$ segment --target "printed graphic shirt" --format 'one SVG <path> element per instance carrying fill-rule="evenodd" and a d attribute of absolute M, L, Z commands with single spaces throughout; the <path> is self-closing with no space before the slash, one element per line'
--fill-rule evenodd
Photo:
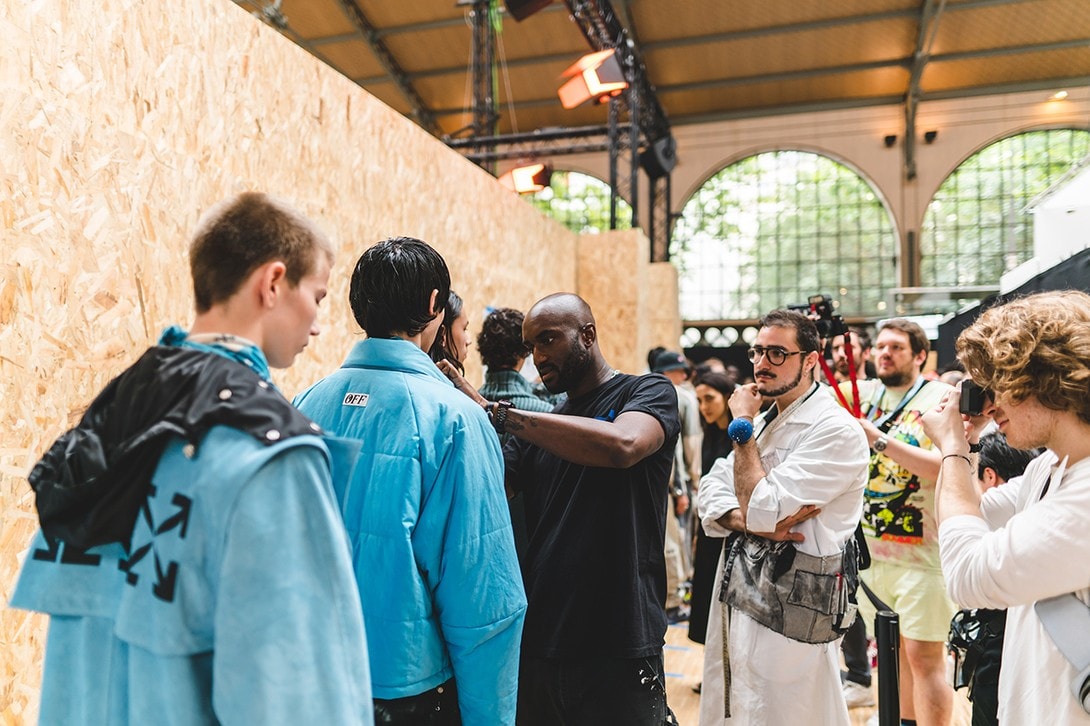
<path fill-rule="evenodd" d="M 934 511 L 935 495 L 935 482 L 920 477 L 910 472 L 884 453 L 871 452 L 869 481 L 864 493 L 863 526 L 872 558 L 909 566 L 939 571 L 938 535 Z M 897 416 L 886 434 L 888 438 L 926 449 L 934 449 L 933 444 L 923 431 L 920 421 L 922 413 L 936 406 L 950 387 L 938 381 L 928 381 L 916 392 Z M 890 391 L 878 380 L 858 381 L 862 413 L 873 421 L 880 422 L 885 415 L 896 410 L 904 396 Z M 849 384 L 840 385 L 850 404 L 851 389 Z"/>

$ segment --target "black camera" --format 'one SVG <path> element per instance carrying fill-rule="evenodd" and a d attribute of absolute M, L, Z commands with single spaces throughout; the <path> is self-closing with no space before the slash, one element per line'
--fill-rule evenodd
<path fill-rule="evenodd" d="M 960 395 L 959 410 L 962 415 L 977 416 L 982 414 L 985 407 L 990 396 L 989 392 L 970 379 L 967 378 L 962 381 Z"/>
<path fill-rule="evenodd" d="M 820 338 L 824 340 L 846 333 L 847 328 L 841 316 L 834 314 L 833 300 L 829 295 L 818 294 L 809 297 L 807 303 L 791 305 L 787 305 L 788 309 L 801 312 L 814 320 Z"/>

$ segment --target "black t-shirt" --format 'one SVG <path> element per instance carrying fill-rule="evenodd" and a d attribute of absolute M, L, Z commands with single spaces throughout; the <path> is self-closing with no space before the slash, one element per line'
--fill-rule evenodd
<path fill-rule="evenodd" d="M 635 658 L 661 653 L 666 628 L 664 538 L 669 473 L 680 427 L 676 390 L 663 375 L 635 376 L 619 374 L 586 395 L 561 403 L 553 413 L 612 420 L 624 412 L 637 411 L 652 415 L 662 426 L 666 437 L 660 449 L 628 469 L 578 466 L 521 440 L 511 439 L 504 448 L 508 479 L 524 492 L 529 542 L 525 567 L 528 604 L 522 647 L 525 656 L 549 658 L 598 657 Z"/>

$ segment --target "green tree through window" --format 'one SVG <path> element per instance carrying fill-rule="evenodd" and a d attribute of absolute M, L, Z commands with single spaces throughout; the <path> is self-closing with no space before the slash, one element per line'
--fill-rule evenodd
<path fill-rule="evenodd" d="M 887 290 L 896 285 L 896 232 L 888 211 L 871 186 L 855 171 L 823 155 L 798 151 L 779 151 L 757 154 L 726 167 L 706 181 L 685 204 L 672 235 L 671 256 L 679 268 L 680 311 L 684 320 L 731 320 L 755 318 L 776 307 L 803 302 L 813 294 L 828 293 L 838 302 L 840 315 L 876 317 L 884 312 Z"/>
<path fill-rule="evenodd" d="M 965 160 L 943 182 L 927 208 L 921 233 L 921 283 L 925 286 L 953 287 L 998 284 L 1002 275 L 1033 256 L 1033 220 L 1025 206 L 1061 178 L 1070 167 L 1090 153 L 1090 131 L 1068 129 L 1031 131 L 1008 137 L 987 146 Z"/>
<path fill-rule="evenodd" d="M 610 230 L 610 188 L 607 183 L 595 177 L 577 172 L 557 170 L 552 175 L 550 186 L 529 197 L 529 202 L 576 233 L 595 233 Z M 618 199 L 618 229 L 629 229 L 631 225 L 631 206 L 622 199 Z"/>

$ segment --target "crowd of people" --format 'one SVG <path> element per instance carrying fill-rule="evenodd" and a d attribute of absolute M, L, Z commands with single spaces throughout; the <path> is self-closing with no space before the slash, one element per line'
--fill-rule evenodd
<path fill-rule="evenodd" d="M 225 723 L 645 725 L 676 723 L 667 703 L 663 651 L 667 622 L 688 621 L 689 638 L 705 645 L 700 724 L 849 723 L 849 708 L 874 705 L 867 631 L 877 609 L 893 609 L 900 619 L 900 723 L 949 724 L 952 707 L 946 641 L 960 657 L 954 678 L 970 686 L 975 723 L 1090 723 L 1090 632 L 1090 555 L 1082 517 L 1090 510 L 1090 295 L 1045 292 L 989 309 L 957 339 L 965 381 L 951 385 L 924 373 L 930 341 L 911 320 L 889 319 L 875 333 L 854 327 L 825 339 L 809 315 L 783 308 L 766 314 L 748 351 L 752 375 L 713 360 L 694 367 L 678 352 L 655 348 L 642 376 L 616 370 L 603 356 L 591 307 L 571 292 L 546 296 L 526 310 L 490 309 L 476 338 L 443 256 L 423 240 L 397 236 L 367 248 L 351 272 L 348 304 L 366 336 L 353 345 L 342 365 L 288 402 L 271 381 L 270 368 L 288 368 L 314 335 L 334 260 L 334 248 L 319 229 L 280 200 L 250 191 L 217 205 L 203 216 L 189 245 L 196 314 L 189 331 L 175 325 L 92 401 L 78 425 L 55 441 L 29 475 L 41 520 L 10 604 L 50 615 L 40 714 L 41 724 Z M 479 391 L 463 375 L 474 344 L 487 370 Z M 521 374 L 531 359 L 539 380 Z"/>

